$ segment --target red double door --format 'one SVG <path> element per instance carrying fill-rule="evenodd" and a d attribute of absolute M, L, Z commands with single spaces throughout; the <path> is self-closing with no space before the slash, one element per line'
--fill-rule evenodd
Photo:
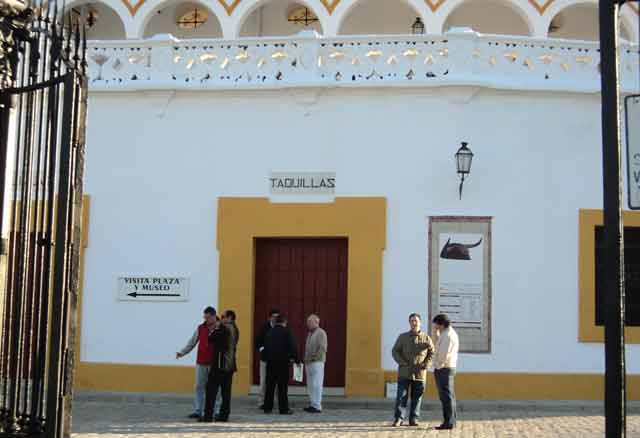
<path fill-rule="evenodd" d="M 328 334 L 328 350 L 324 383 L 324 387 L 344 387 L 345 380 L 346 331 L 348 252 L 348 239 L 313 238 L 315 239 L 257 239 L 255 254 L 255 285 L 254 336 L 267 321 L 269 311 L 273 308 L 280 310 L 288 319 L 288 325 L 295 337 L 300 357 L 302 360 L 307 333 L 306 319 L 311 314 L 317 314 L 321 320 L 321 326 Z M 259 357 L 254 351 L 254 383 L 259 384 Z"/>

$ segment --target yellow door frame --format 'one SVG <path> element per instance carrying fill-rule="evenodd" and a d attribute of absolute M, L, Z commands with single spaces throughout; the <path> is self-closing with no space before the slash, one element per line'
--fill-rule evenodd
<path fill-rule="evenodd" d="M 241 338 L 237 354 L 238 372 L 234 380 L 234 392 L 247 395 L 251 384 L 253 349 L 254 265 L 255 238 L 275 237 L 346 237 L 348 241 L 348 272 L 345 392 L 347 396 L 382 396 L 384 391 L 384 371 L 381 367 L 382 271 L 382 260 L 386 236 L 386 199 L 378 197 L 364 198 L 336 198 L 335 202 L 319 204 L 300 203 L 292 204 L 272 203 L 266 198 L 235 198 L 223 197 L 218 199 L 217 246 L 219 253 L 219 310 L 232 309 L 236 311 Z"/>

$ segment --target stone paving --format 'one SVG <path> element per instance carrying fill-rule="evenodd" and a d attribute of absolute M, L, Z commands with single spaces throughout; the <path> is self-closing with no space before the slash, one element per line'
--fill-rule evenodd
<path fill-rule="evenodd" d="M 307 414 L 302 411 L 304 400 L 298 399 L 292 403 L 296 414 L 289 417 L 276 414 L 264 415 L 251 403 L 240 401 L 232 404 L 232 414 L 230 423 L 198 423 L 185 417 L 189 412 L 190 405 L 184 401 L 114 400 L 101 401 L 80 399 L 74 404 L 73 438 L 119 438 L 130 437 L 153 438 L 183 437 L 190 438 L 211 438 L 223 435 L 231 437 L 256 437 L 266 435 L 281 437 L 311 438 L 348 437 L 451 437 L 463 438 L 604 437 L 604 421 L 601 407 L 593 405 L 583 406 L 577 404 L 551 405 L 542 403 L 528 406 L 467 403 L 459 414 L 459 427 L 453 431 L 438 431 L 433 428 L 440 423 L 439 408 L 432 400 L 425 404 L 420 427 L 390 428 L 391 415 L 387 404 L 379 404 L 369 408 L 353 407 L 346 404 L 331 405 L 321 414 Z M 640 438 L 640 412 L 634 408 L 628 418 L 628 438 Z"/>

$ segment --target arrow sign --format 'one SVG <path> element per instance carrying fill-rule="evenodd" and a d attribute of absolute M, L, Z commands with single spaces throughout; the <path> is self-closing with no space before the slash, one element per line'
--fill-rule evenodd
<path fill-rule="evenodd" d="M 155 276 L 123 276 L 117 278 L 117 289 L 116 298 L 118 301 L 141 302 L 163 302 L 188 301 L 189 297 L 189 279 L 185 277 Z"/>
<path fill-rule="evenodd" d="M 178 297 L 182 295 L 178 294 L 147 294 L 141 293 L 133 292 L 126 295 L 130 296 L 134 298 L 139 297 Z"/>

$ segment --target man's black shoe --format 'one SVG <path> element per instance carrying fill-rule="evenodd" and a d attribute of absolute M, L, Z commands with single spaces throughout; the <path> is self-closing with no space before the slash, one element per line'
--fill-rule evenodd
<path fill-rule="evenodd" d="M 228 417 L 218 415 L 218 416 L 215 417 L 215 422 L 228 422 Z"/>
<path fill-rule="evenodd" d="M 419 423 L 414 419 L 410 419 L 409 424 L 409 426 L 415 427 L 419 426 Z"/>
<path fill-rule="evenodd" d="M 205 416 L 198 418 L 198 422 L 213 422 L 213 418 L 209 417 L 203 417 Z"/>
<path fill-rule="evenodd" d="M 444 425 L 444 424 L 434 428 L 437 430 L 450 430 L 454 429 L 454 426 L 452 425 Z"/>
<path fill-rule="evenodd" d="M 322 411 L 314 407 L 310 406 L 303 409 L 303 410 L 308 413 L 321 413 Z"/>
<path fill-rule="evenodd" d="M 289 409 L 290 410 L 285 411 L 281 411 L 280 414 L 283 415 L 292 415 L 294 412 L 293 411 Z"/>
<path fill-rule="evenodd" d="M 264 410 L 264 404 L 260 404 L 262 405 L 259 405 L 258 409 L 263 410 Z"/>
<path fill-rule="evenodd" d="M 264 409 L 264 413 L 267 414 L 271 414 L 272 412 L 272 410 L 270 410 Z"/>
<path fill-rule="evenodd" d="M 190 414 L 188 417 L 188 418 L 193 419 L 198 419 L 200 418 L 200 414 L 193 412 L 195 413 Z"/>

